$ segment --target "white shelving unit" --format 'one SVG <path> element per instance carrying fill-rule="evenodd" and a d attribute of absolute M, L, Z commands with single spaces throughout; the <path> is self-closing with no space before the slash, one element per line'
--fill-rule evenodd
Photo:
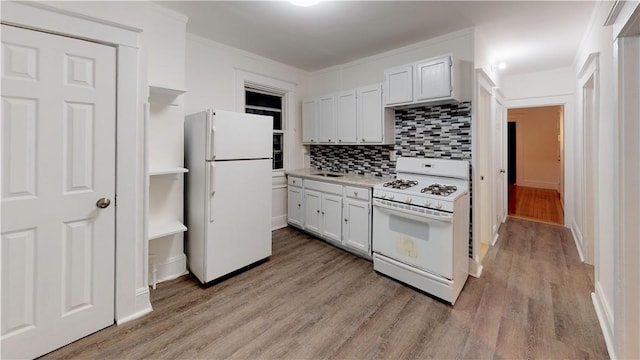
<path fill-rule="evenodd" d="M 186 259 L 183 246 L 183 234 L 187 229 L 183 222 L 183 203 L 184 174 L 189 171 L 184 166 L 184 108 L 181 97 L 187 90 L 149 85 L 149 111 L 146 129 L 147 143 L 147 185 L 148 197 L 147 220 L 147 238 L 149 242 L 149 281 L 155 290 L 156 282 L 170 279 L 186 272 Z"/>

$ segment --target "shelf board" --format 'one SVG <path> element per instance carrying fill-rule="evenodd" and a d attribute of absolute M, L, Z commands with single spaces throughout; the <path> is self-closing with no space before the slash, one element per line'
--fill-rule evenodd
<path fill-rule="evenodd" d="M 148 236 L 149 240 L 157 239 L 162 237 L 180 233 L 185 232 L 187 229 L 185 225 L 178 221 L 149 221 L 148 230 Z"/>
<path fill-rule="evenodd" d="M 184 89 L 170 88 L 159 86 L 149 85 L 149 100 L 150 102 L 163 104 L 171 106 L 176 106 L 180 105 L 178 97 L 183 94 L 187 91 Z"/>
<path fill-rule="evenodd" d="M 165 175 L 174 174 L 187 173 L 189 170 L 185 168 L 179 167 L 175 167 L 177 168 L 163 168 L 149 169 L 149 176 Z"/>
<path fill-rule="evenodd" d="M 171 88 L 155 85 L 149 85 L 149 89 L 151 93 L 162 95 L 171 96 L 176 97 L 183 94 L 187 92 L 187 89 Z"/>

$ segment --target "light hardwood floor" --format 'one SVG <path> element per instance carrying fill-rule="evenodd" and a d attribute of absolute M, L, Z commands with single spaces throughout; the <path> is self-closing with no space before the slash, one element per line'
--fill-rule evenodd
<path fill-rule="evenodd" d="M 564 224 L 564 213 L 558 192 L 554 190 L 525 187 L 510 185 L 509 190 L 508 212 L 510 216 L 526 219 L 551 223 L 556 224 Z"/>
<path fill-rule="evenodd" d="M 494 358 L 498 359 L 551 358 L 607 358 L 607 352 L 591 301 L 593 268 L 580 262 L 568 230 L 562 227 L 510 218 L 501 228 L 499 241 L 488 252 L 484 261 L 484 273 L 480 279 L 470 277 L 454 308 L 446 304 L 374 272 L 371 263 L 290 228 L 273 232 L 273 254 L 269 261 L 212 286 L 202 286 L 189 276 L 160 284 L 152 294 L 153 312 L 146 317 L 118 326 L 112 326 L 47 355 L 46 359 L 82 358 L 119 359 L 215 359 L 224 358 L 247 359 L 411 359 Z"/>

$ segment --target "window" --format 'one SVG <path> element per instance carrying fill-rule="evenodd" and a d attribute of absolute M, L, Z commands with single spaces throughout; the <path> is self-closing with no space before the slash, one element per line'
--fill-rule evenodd
<path fill-rule="evenodd" d="M 247 87 L 245 90 L 245 112 L 247 113 L 271 116 L 273 119 L 273 151 L 272 170 L 284 170 L 284 145 L 285 133 L 283 123 L 283 96 L 280 94 L 271 93 Z"/>

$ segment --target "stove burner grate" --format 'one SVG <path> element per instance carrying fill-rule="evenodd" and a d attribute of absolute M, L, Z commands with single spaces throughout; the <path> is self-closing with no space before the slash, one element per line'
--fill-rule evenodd
<path fill-rule="evenodd" d="M 436 195 L 441 196 L 447 196 L 453 193 L 457 190 L 457 186 L 441 185 L 443 184 L 434 183 L 422 189 L 421 188 L 421 193 Z"/>
<path fill-rule="evenodd" d="M 383 186 L 386 187 L 390 187 L 395 189 L 399 189 L 403 190 L 409 188 L 418 184 L 418 182 L 413 180 L 409 180 L 397 179 L 392 181 L 384 183 Z"/>

